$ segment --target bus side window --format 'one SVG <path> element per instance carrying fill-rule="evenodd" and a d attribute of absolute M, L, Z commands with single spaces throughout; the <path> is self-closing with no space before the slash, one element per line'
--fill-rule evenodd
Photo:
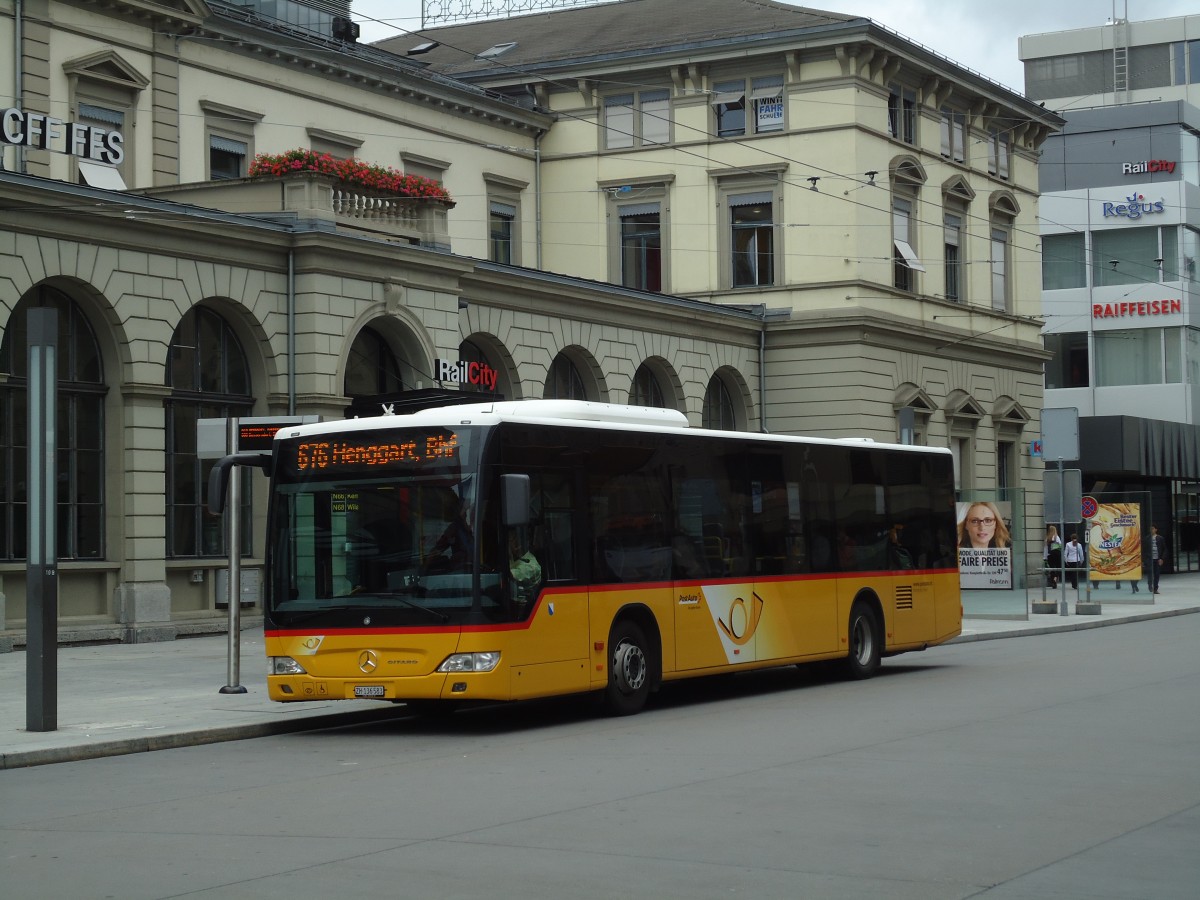
<path fill-rule="evenodd" d="M 536 474 L 533 481 L 534 517 L 531 539 L 532 550 L 541 561 L 545 580 L 570 580 L 576 577 L 573 517 L 575 506 L 571 479 L 567 473 L 545 472 Z"/>

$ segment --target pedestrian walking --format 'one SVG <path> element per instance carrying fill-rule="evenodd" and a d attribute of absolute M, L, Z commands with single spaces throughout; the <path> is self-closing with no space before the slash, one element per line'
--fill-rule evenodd
<path fill-rule="evenodd" d="M 1151 525 L 1151 535 L 1150 539 L 1151 549 L 1151 561 L 1149 575 L 1149 586 L 1152 594 L 1159 594 L 1159 580 L 1165 555 L 1165 538 L 1159 534 L 1156 526 Z"/>

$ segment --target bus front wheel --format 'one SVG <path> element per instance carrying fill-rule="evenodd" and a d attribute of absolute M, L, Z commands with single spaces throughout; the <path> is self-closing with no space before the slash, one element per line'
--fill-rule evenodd
<path fill-rule="evenodd" d="M 621 716 L 635 714 L 644 707 L 650 690 L 650 670 L 647 643 L 641 628 L 633 621 L 623 620 L 614 625 L 610 638 L 609 677 L 605 696 L 606 706 L 609 714 Z"/>
<path fill-rule="evenodd" d="M 848 635 L 849 650 L 845 663 L 845 671 L 848 676 L 855 679 L 865 679 L 874 675 L 879 668 L 882 648 L 879 621 L 871 607 L 866 603 L 859 601 L 854 603 L 850 614 Z"/>

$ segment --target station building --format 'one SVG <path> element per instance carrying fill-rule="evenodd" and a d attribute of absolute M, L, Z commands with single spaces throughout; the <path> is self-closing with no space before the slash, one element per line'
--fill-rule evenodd
<path fill-rule="evenodd" d="M 1041 462 L 1028 454 L 1042 404 L 1042 345 L 1038 327 L 1037 154 L 1062 121 L 1033 102 L 868 20 L 756 1 L 729 18 L 710 0 L 635 0 L 495 21 L 468 42 L 464 25 L 427 32 L 432 49 L 356 43 L 350 4 L 0 1 L 0 44 L 17 50 L 0 78 L 5 134 L 0 196 L 0 633 L 20 644 L 25 622 L 26 315 L 36 305 L 58 310 L 60 352 L 57 429 L 60 621 L 65 638 L 149 640 L 224 627 L 225 529 L 203 509 L 206 463 L 195 451 L 198 418 L 345 413 L 366 396 L 436 388 L 670 406 L 697 425 L 897 441 L 907 420 L 917 442 L 952 447 L 961 490 L 1009 496 L 1032 519 L 1040 507 Z M 441 182 L 448 195 L 397 197 L 306 170 L 250 178 L 254 157 L 299 149 L 363 160 Z M 253 482 L 243 508 L 243 602 L 252 605 L 263 553 L 264 485 Z M 488 372 L 480 384 L 463 384 L 462 372 Z"/>

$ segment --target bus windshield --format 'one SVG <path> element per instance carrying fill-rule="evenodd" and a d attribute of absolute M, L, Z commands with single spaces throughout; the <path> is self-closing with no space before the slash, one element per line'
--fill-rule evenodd
<path fill-rule="evenodd" d="M 494 620 L 499 611 L 500 573 L 479 572 L 477 434 L 467 429 L 394 429 L 326 439 L 305 438 L 280 441 L 272 505 L 266 612 L 273 627 L 437 626 Z"/>

